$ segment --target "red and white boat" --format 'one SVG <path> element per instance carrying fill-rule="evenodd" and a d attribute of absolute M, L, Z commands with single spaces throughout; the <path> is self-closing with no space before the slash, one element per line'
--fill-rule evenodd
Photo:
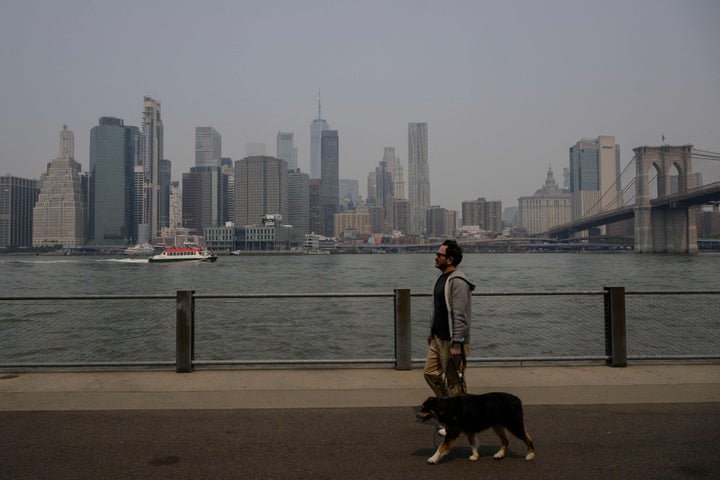
<path fill-rule="evenodd" d="M 191 261 L 204 261 L 215 262 L 218 256 L 202 248 L 198 247 L 173 247 L 171 248 L 165 248 L 162 253 L 149 258 L 149 262 L 154 263 L 161 263 Z"/>

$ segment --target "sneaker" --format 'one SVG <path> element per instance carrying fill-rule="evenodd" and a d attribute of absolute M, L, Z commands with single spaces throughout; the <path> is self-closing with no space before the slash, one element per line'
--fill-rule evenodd
<path fill-rule="evenodd" d="M 446 435 L 446 431 L 444 427 L 440 427 L 437 432 L 439 436 L 445 437 Z"/>

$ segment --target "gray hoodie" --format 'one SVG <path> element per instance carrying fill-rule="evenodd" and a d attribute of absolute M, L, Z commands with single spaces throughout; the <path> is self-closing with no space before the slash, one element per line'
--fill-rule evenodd
<path fill-rule="evenodd" d="M 472 311 L 471 293 L 476 287 L 465 275 L 461 270 L 455 269 L 448 278 L 445 285 L 445 296 L 448 313 L 449 331 L 451 335 L 453 343 L 469 343 Z"/>

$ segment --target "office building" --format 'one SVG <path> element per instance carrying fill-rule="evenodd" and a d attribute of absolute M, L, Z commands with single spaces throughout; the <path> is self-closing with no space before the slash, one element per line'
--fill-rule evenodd
<path fill-rule="evenodd" d="M 293 171 L 297 170 L 297 152 L 294 143 L 294 133 L 290 132 L 278 132 L 276 139 L 276 157 L 286 161 L 288 165 L 288 170 Z"/>
<path fill-rule="evenodd" d="M 616 145 L 614 136 L 600 136 L 592 139 L 583 139 L 579 141 L 569 149 L 570 165 L 570 188 L 572 209 L 571 213 L 573 221 L 619 207 L 622 203 L 621 198 L 622 189 L 619 181 L 615 181 L 620 177 L 620 147 Z M 602 233 L 606 227 L 600 227 Z"/>
<path fill-rule="evenodd" d="M 35 179 L 26 179 L 7 175 L 0 177 L 0 247 L 25 247 L 32 246 L 33 209 L 39 194 L 39 182 Z"/>
<path fill-rule="evenodd" d="M 326 236 L 330 237 L 334 235 L 334 215 L 339 212 L 339 138 L 337 130 L 325 130 L 321 132 L 321 188 L 323 224 L 323 232 Z"/>
<path fill-rule="evenodd" d="M 188 228 L 190 235 L 202 235 L 204 230 L 209 227 L 223 226 L 224 210 L 224 195 L 227 191 L 227 177 L 222 174 L 219 166 L 207 166 L 205 167 L 192 167 L 189 173 L 182 173 L 182 190 L 183 194 L 182 211 L 182 217 L 183 227 Z"/>
<path fill-rule="evenodd" d="M 393 206 L 394 230 L 406 235 L 410 228 L 410 210 L 408 200 L 404 199 L 399 199 L 394 201 Z"/>
<path fill-rule="evenodd" d="M 158 200 L 158 224 L 160 229 L 165 228 L 169 226 L 170 206 L 171 163 L 171 161 L 167 159 L 160 160 L 159 169 Z"/>
<path fill-rule="evenodd" d="M 89 168 L 90 182 L 88 236 L 90 243 L 97 245 L 116 245 L 120 246 L 134 243 L 132 226 L 136 219 L 133 214 L 135 202 L 134 174 L 135 162 L 134 139 L 133 131 L 125 127 L 122 119 L 111 117 L 101 117 L 98 125 L 92 128 L 90 134 L 90 145 Z"/>
<path fill-rule="evenodd" d="M 427 234 L 428 237 L 452 238 L 456 235 L 458 220 L 458 212 L 452 210 L 448 210 L 439 206 L 432 206 L 427 212 L 426 218 Z"/>
<path fill-rule="evenodd" d="M 236 162 L 235 167 L 235 222 L 236 227 L 259 225 L 264 215 L 269 214 L 278 214 L 287 219 L 288 211 L 288 177 L 287 162 L 278 158 L 266 156 L 250 156 Z"/>
<path fill-rule="evenodd" d="M 322 207 L 320 189 L 320 179 L 309 179 L 309 229 L 311 234 L 319 235 L 323 234 Z"/>
<path fill-rule="evenodd" d="M 519 197 L 518 205 L 517 227 L 524 230 L 530 235 L 541 234 L 548 231 L 551 227 L 571 222 L 571 196 L 569 191 L 560 188 L 556 183 L 551 167 L 547 173 L 545 184 L 531 196 Z"/>
<path fill-rule="evenodd" d="M 81 165 L 74 160 L 74 134 L 64 126 L 62 131 L 59 152 L 68 156 L 60 156 L 49 163 L 46 172 L 42 174 L 40 181 L 40 192 L 33 211 L 33 246 L 59 245 L 68 246 L 82 246 L 85 241 L 85 228 L 87 213 L 85 194 L 83 190 L 81 175 Z"/>
<path fill-rule="evenodd" d="M 151 239 L 160 236 L 160 211 L 169 212 L 169 205 L 161 209 L 160 204 L 160 189 L 161 161 L 163 157 L 163 123 L 161 118 L 160 103 L 152 98 L 145 96 L 143 104 L 143 110 L 142 129 L 144 145 L 143 160 L 145 179 L 144 194 L 146 198 L 144 204 L 142 223 L 147 224 Z M 169 191 L 165 197 L 169 202 Z"/>
<path fill-rule="evenodd" d="M 222 139 L 220 134 L 212 127 L 195 127 L 195 167 L 216 167 L 220 166 L 222 155 Z"/>
<path fill-rule="evenodd" d="M 234 220 L 235 200 L 234 177 L 234 167 L 232 159 L 229 157 L 223 157 L 221 160 L 221 173 L 227 177 L 227 191 L 225 197 L 225 217 L 222 222 L 233 222 Z"/>
<path fill-rule="evenodd" d="M 309 233 L 310 223 L 309 211 L 310 207 L 309 192 L 309 175 L 302 172 L 299 168 L 294 170 L 288 170 L 288 215 L 285 223 L 298 229 L 304 234 Z"/>
<path fill-rule="evenodd" d="M 399 159 L 395 153 L 395 147 L 385 147 L 384 150 L 383 160 L 386 164 L 387 171 L 391 174 L 393 183 L 393 195 L 395 199 L 405 199 L 405 190 L 404 171 Z"/>
<path fill-rule="evenodd" d="M 462 225 L 476 227 L 487 232 L 502 233 L 503 228 L 502 217 L 502 203 L 499 201 L 488 201 L 484 198 L 479 198 L 476 200 L 462 201 Z"/>
<path fill-rule="evenodd" d="M 329 124 L 321 117 L 321 109 L 320 98 L 318 95 L 318 116 L 311 124 L 310 161 L 310 179 L 317 179 L 321 178 L 321 136 L 322 132 L 329 129 Z"/>
<path fill-rule="evenodd" d="M 413 235 L 424 235 L 426 230 L 426 213 L 430 206 L 430 187 L 428 157 L 428 123 L 409 123 L 408 130 L 408 197 L 411 221 L 409 233 Z"/>

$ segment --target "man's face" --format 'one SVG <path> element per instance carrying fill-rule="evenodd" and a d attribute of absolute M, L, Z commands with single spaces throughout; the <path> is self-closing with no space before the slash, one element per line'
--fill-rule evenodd
<path fill-rule="evenodd" d="M 435 254 L 435 267 L 444 272 L 450 267 L 452 266 L 452 258 L 447 256 L 446 255 L 447 249 L 447 245 L 441 245 Z"/>

